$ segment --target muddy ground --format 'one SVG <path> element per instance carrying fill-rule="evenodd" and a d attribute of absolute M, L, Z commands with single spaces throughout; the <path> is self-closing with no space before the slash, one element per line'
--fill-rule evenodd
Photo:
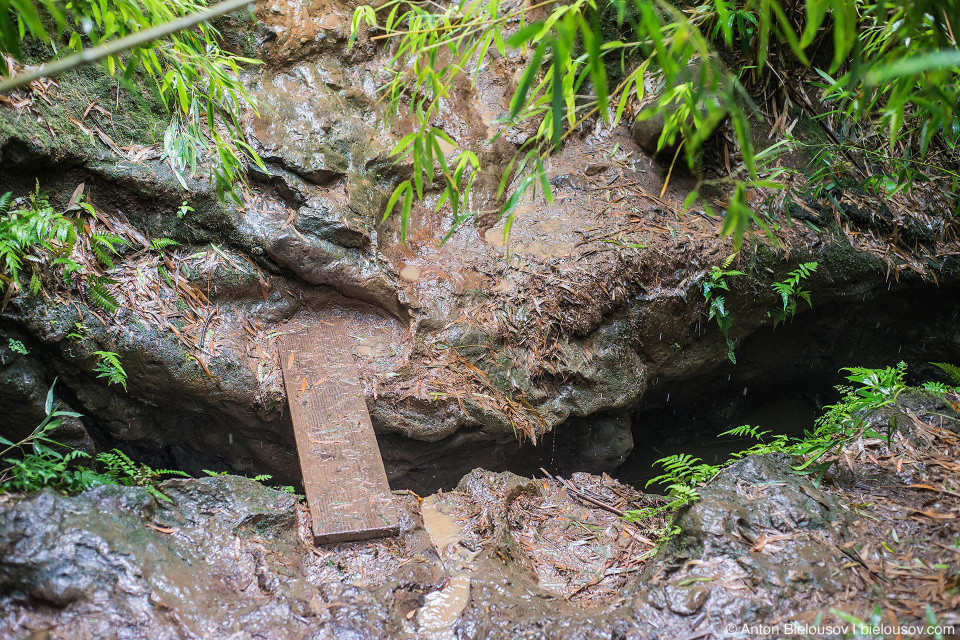
<path fill-rule="evenodd" d="M 663 503 L 601 475 L 532 479 L 477 470 L 464 477 L 455 490 L 421 498 L 410 492 L 394 492 L 402 513 L 402 531 L 396 538 L 314 547 L 304 503 L 239 476 L 167 481 L 160 487 L 171 501 L 158 501 L 139 488 L 101 487 L 69 499 L 46 491 L 26 497 L 7 496 L 0 507 L 0 636 L 14 638 L 523 638 L 661 638 L 840 637 L 829 633 L 792 634 L 789 629 L 854 626 L 856 621 L 895 628 L 933 624 L 960 629 L 960 432 L 955 404 L 913 392 L 871 419 L 877 429 L 896 419 L 899 430 L 889 445 L 882 439 L 862 439 L 849 445 L 820 487 L 790 471 L 791 461 L 782 455 L 751 456 L 731 465 L 700 489 L 702 499 L 673 517 L 655 516 L 631 523 L 616 514 Z"/>

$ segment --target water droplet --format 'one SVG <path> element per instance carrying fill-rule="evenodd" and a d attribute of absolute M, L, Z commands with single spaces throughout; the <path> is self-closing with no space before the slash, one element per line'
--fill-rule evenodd
<path fill-rule="evenodd" d="M 670 394 L 668 393 L 667 395 L 666 402 L 669 402 L 670 398 Z"/>
<path fill-rule="evenodd" d="M 743 394 L 744 396 L 747 395 L 747 387 L 744 387 Z"/>

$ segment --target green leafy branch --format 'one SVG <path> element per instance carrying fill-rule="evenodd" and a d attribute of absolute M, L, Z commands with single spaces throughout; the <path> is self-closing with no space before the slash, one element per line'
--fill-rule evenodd
<path fill-rule="evenodd" d="M 960 86 L 956 81 L 960 67 L 950 16 L 932 1 L 897 5 L 850 0 L 809 0 L 800 6 L 783 7 L 778 0 L 707 0 L 686 14 L 667 2 L 580 0 L 553 8 L 542 22 L 527 23 L 527 12 L 542 4 L 499 15 L 499 3 L 464 0 L 448 7 L 409 5 L 396 0 L 377 8 L 362 5 L 354 14 L 352 38 L 363 24 L 381 32 L 373 39 L 398 41 L 386 93 L 390 96 L 390 113 L 397 113 L 403 96 L 415 123 L 413 134 L 394 150 L 398 160 L 413 160 L 415 177 L 397 186 L 386 215 L 400 201 L 403 237 L 415 193 L 420 201 L 424 183 L 442 173 L 446 200 L 454 207 L 453 228 L 470 217 L 460 210 L 470 188 L 442 166 L 443 153 L 429 139 L 438 135 L 432 123 L 460 73 L 475 78 L 485 63 L 485 52 L 493 46 L 503 55 L 508 48 L 529 52 L 527 66 L 510 103 L 509 117 L 500 124 L 515 125 L 532 118 L 539 122 L 536 133 L 518 152 L 517 170 L 504 173 L 501 188 L 515 184 L 515 191 L 536 188 L 546 180 L 527 179 L 520 169 L 542 173 L 542 160 L 584 121 L 595 116 L 616 124 L 634 98 L 643 105 L 637 120 L 660 116 L 666 119 L 659 147 L 679 145 L 693 168 L 702 144 L 720 122 L 728 118 L 744 166 L 734 171 L 723 229 L 738 244 L 751 223 L 767 228 L 747 203 L 746 193 L 753 188 L 778 189 L 777 170 L 763 170 L 764 163 L 782 144 L 755 153 L 749 118 L 755 107 L 739 79 L 744 73 L 773 73 L 785 90 L 784 73 L 793 73 L 789 63 L 804 69 L 812 65 L 808 52 L 830 46 L 834 57 L 829 69 L 817 69 L 826 82 L 826 104 L 869 129 L 879 120 L 888 128 L 891 141 L 901 140 L 907 119 L 921 129 L 919 154 L 923 156 L 935 141 L 953 150 L 960 131 L 955 125 Z M 605 40 L 599 15 L 608 5 L 617 11 L 616 24 L 631 37 Z M 745 61 L 732 71 L 719 60 L 718 48 L 740 47 Z M 649 73 L 659 74 L 663 89 L 646 101 L 643 78 Z M 705 180 L 686 200 L 687 208 L 699 199 L 699 190 L 718 182 Z M 519 199 L 511 197 L 499 213 L 509 219 Z M 624 78 L 614 86 L 606 70 L 617 65 Z M 827 128 L 836 146 L 844 143 Z M 852 157 L 841 149 L 845 161 Z"/>
<path fill-rule="evenodd" d="M 82 54 L 90 48 L 110 44 L 160 25 L 178 23 L 180 29 L 159 40 L 131 42 L 129 47 L 108 48 L 104 60 L 107 71 L 136 96 L 141 92 L 132 82 L 138 72 L 151 79 L 165 107 L 175 114 L 164 138 L 164 155 L 185 187 L 184 172 L 195 173 L 198 159 L 202 157 L 212 168 L 212 178 L 221 200 L 228 194 L 241 203 L 234 184 L 244 179 L 244 156 L 262 167 L 262 162 L 247 142 L 241 126 L 241 113 L 244 108 L 256 109 L 255 102 L 240 78 L 242 65 L 260 64 L 257 60 L 236 55 L 220 48 L 221 34 L 209 23 L 177 20 L 202 12 L 205 17 L 213 15 L 202 2 L 191 0 L 82 0 L 65 4 L 52 0 L 21 0 L 0 13 L 0 51 L 22 61 L 21 43 L 28 36 L 53 45 L 55 50 L 65 43 L 59 55 L 71 52 Z"/>
<path fill-rule="evenodd" d="M 789 273 L 787 278 L 782 282 L 773 283 L 772 287 L 782 298 L 782 309 L 776 311 L 774 318 L 775 328 L 780 322 L 793 317 L 796 313 L 798 304 L 802 299 L 812 308 L 811 291 L 803 290 L 800 285 L 801 281 L 807 278 L 815 272 L 818 265 L 817 261 L 800 264 L 797 269 Z"/>
<path fill-rule="evenodd" d="M 742 271 L 728 269 L 735 255 L 731 255 L 724 262 L 722 267 L 712 266 L 708 280 L 703 283 L 703 295 L 708 307 L 708 313 L 709 319 L 716 319 L 718 325 L 725 338 L 728 350 L 727 356 L 730 361 L 735 364 L 736 360 L 734 352 L 734 342 L 729 336 L 729 331 L 732 325 L 732 317 L 726 307 L 726 303 L 723 292 L 730 292 L 728 280 L 730 277 L 747 275 Z"/>

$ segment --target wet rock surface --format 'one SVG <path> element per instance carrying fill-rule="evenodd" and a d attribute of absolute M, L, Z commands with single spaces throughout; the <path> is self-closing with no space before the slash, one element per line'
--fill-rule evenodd
<path fill-rule="evenodd" d="M 227 476 L 166 482 L 159 486 L 171 501 L 159 501 L 140 488 L 99 487 L 72 498 L 42 492 L 26 497 L 5 497 L 0 507 L 0 633 L 5 637 L 65 637 L 174 638 L 609 638 L 746 637 L 745 624 L 811 624 L 817 619 L 839 623 L 834 608 L 865 621 L 876 605 L 896 612 L 902 625 L 925 620 L 927 604 L 940 625 L 958 624 L 955 559 L 960 501 L 947 489 L 959 481 L 960 430 L 949 402 L 914 393 L 870 418 L 879 428 L 895 415 L 903 427 L 890 443 L 868 438 L 855 443 L 820 487 L 790 470 L 793 461 L 781 455 L 750 456 L 731 465 L 700 489 L 701 499 L 668 521 L 657 515 L 629 524 L 615 513 L 662 503 L 604 476 L 576 474 L 568 480 L 536 479 L 475 469 L 454 490 L 421 499 L 405 491 L 395 496 L 403 516 L 398 538 L 315 548 L 310 543 L 305 507 L 292 495 L 267 489 L 248 479 Z"/>
<path fill-rule="evenodd" d="M 788 473 L 791 461 L 784 456 L 749 457 L 731 466 L 701 490 L 702 500 L 681 512 L 674 523 L 680 530 L 669 548 L 670 561 L 645 577 L 637 598 L 659 610 L 688 617 L 709 610 L 711 618 L 747 623 L 771 618 L 786 607 L 801 606 L 803 593 L 825 602 L 849 583 L 849 578 L 837 577 L 836 568 L 845 559 L 838 546 L 848 539 L 851 514 L 841 501 L 813 486 L 808 479 Z"/>

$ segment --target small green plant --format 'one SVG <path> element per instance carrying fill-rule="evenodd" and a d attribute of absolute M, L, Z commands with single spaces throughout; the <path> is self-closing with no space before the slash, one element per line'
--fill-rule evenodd
<path fill-rule="evenodd" d="M 188 213 L 196 210 L 188 204 L 187 201 L 183 201 L 179 207 L 177 213 L 177 217 L 181 219 Z"/>
<path fill-rule="evenodd" d="M 955 386 L 960 387 L 960 367 L 947 363 L 932 363 L 947 373 Z"/>
<path fill-rule="evenodd" d="M 127 455 L 117 449 L 97 455 L 95 462 L 103 468 L 101 472 L 81 461 L 90 457 L 87 453 L 67 447 L 51 438 L 51 432 L 62 425 L 65 418 L 80 418 L 81 414 L 60 409 L 54 402 L 55 381 L 48 391 L 44 404 L 45 417 L 30 435 L 15 443 L 0 435 L 0 443 L 6 447 L 0 453 L 0 457 L 17 454 L 3 459 L 8 466 L 0 472 L 0 493 L 28 493 L 44 489 L 50 489 L 66 495 L 79 493 L 87 489 L 102 485 L 140 486 L 158 499 L 169 501 L 156 487 L 162 477 L 171 475 L 190 477 L 182 471 L 166 469 L 154 469 L 145 464 L 133 462 Z"/>
<path fill-rule="evenodd" d="M 818 262 L 801 263 L 796 270 L 789 272 L 787 279 L 781 282 L 771 284 L 775 291 L 780 294 L 782 301 L 782 308 L 774 313 L 774 328 L 781 322 L 791 318 L 796 314 L 798 305 L 801 300 L 806 302 L 811 307 L 810 291 L 801 289 L 801 281 L 807 278 L 817 270 Z"/>
<path fill-rule="evenodd" d="M 115 267 L 112 256 L 119 255 L 118 246 L 129 245 L 128 241 L 112 233 L 106 232 L 99 232 L 91 235 L 90 240 L 91 250 L 94 254 L 109 270 Z"/>
<path fill-rule="evenodd" d="M 128 456 L 118 449 L 114 449 L 110 452 L 98 454 L 97 460 L 104 468 L 101 476 L 109 480 L 111 484 L 126 486 L 137 486 L 145 488 L 149 493 L 159 500 L 170 501 L 170 498 L 163 494 L 156 486 L 161 480 L 162 476 L 171 475 L 183 477 L 191 477 L 183 471 L 167 469 L 154 469 L 145 464 L 132 461 Z"/>
<path fill-rule="evenodd" d="M 116 297 L 107 289 L 107 285 L 116 284 L 116 281 L 106 276 L 91 275 L 86 278 L 86 293 L 88 298 L 93 304 L 111 315 L 116 312 L 120 305 Z"/>
<path fill-rule="evenodd" d="M 159 253 L 173 246 L 179 246 L 180 243 L 170 238 L 160 237 L 162 238 L 156 238 L 152 240 L 150 245 L 152 250 Z"/>
<path fill-rule="evenodd" d="M 10 350 L 16 353 L 23 355 L 29 354 L 29 351 L 26 347 L 23 342 L 12 338 L 9 338 L 9 346 Z"/>
<path fill-rule="evenodd" d="M 203 471 L 207 476 L 214 477 L 219 477 L 233 475 L 230 471 L 219 471 L 219 472 L 203 469 Z M 272 479 L 272 475 L 268 474 L 261 474 L 251 477 L 254 481 L 262 483 Z"/>
<path fill-rule="evenodd" d="M 682 507 L 695 502 L 699 499 L 698 487 L 716 475 L 723 466 L 705 464 L 701 459 L 685 454 L 677 454 L 658 459 L 654 464 L 663 468 L 664 473 L 647 482 L 646 488 L 653 484 L 666 484 L 669 501 L 663 505 L 625 512 L 624 517 L 631 521 L 640 521 L 666 511 L 675 511 Z"/>
<path fill-rule="evenodd" d="M 215 472 L 210 470 L 204 469 L 203 472 L 207 475 L 213 477 L 233 475 L 228 471 Z M 273 477 L 269 474 L 261 474 L 253 477 L 252 479 L 257 482 L 265 483 Z M 292 494 L 296 494 L 296 491 L 294 487 L 289 485 L 276 487 L 277 490 Z"/>
<path fill-rule="evenodd" d="M 814 484 L 818 486 L 826 474 L 837 462 L 839 452 L 845 447 L 863 436 L 879 438 L 884 436 L 867 427 L 868 419 L 884 407 L 894 402 L 905 388 L 904 377 L 907 366 L 903 361 L 896 366 L 879 369 L 872 369 L 857 367 L 845 368 L 850 374 L 846 379 L 860 384 L 859 388 L 841 385 L 836 388 L 845 394 L 839 403 L 825 407 L 828 411 L 817 421 L 814 433 L 806 433 L 803 439 L 791 452 L 808 458 L 794 469 L 797 473 L 814 474 Z M 885 436 L 889 443 L 896 428 L 895 420 L 891 420 Z"/>
<path fill-rule="evenodd" d="M 960 367 L 947 363 L 931 363 L 946 372 L 953 383 L 953 386 L 937 381 L 928 381 L 921 384 L 922 388 L 942 398 L 948 394 L 960 392 Z"/>
<path fill-rule="evenodd" d="M 67 335 L 67 339 L 71 340 L 82 341 L 86 339 L 89 335 L 89 330 L 85 324 L 81 322 L 75 322 L 73 331 L 72 331 Z"/>
<path fill-rule="evenodd" d="M 721 433 L 718 437 L 730 436 L 749 437 L 760 442 L 746 450 L 732 454 L 729 460 L 717 465 L 706 464 L 701 459 L 685 454 L 672 455 L 657 460 L 654 464 L 662 468 L 665 472 L 647 482 L 646 487 L 655 484 L 667 484 L 667 495 L 672 499 L 665 505 L 627 512 L 625 516 L 630 520 L 637 521 L 651 516 L 663 511 L 674 511 L 699 499 L 698 488 L 710 480 L 725 467 L 736 460 L 749 455 L 759 455 L 777 452 L 790 452 L 794 446 L 786 435 L 775 436 L 768 442 L 764 441 L 771 433 L 746 424 Z"/>
<path fill-rule="evenodd" d="M 12 193 L 8 192 L 0 196 L 0 280 L 16 284 L 25 258 L 41 250 L 49 252 L 55 256 L 54 264 L 63 264 L 71 273 L 81 267 L 69 257 L 77 238 L 77 222 L 57 212 L 50 206 L 45 193 L 40 191 L 38 182 L 35 192 L 27 198 L 26 206 L 15 208 Z M 39 284 L 39 275 L 35 280 Z"/>
<path fill-rule="evenodd" d="M 0 281 L 10 283 L 16 292 L 20 287 L 19 278 L 27 260 L 30 264 L 29 290 L 35 295 L 39 293 L 45 280 L 50 283 L 51 274 L 57 274 L 68 287 L 78 286 L 77 275 L 85 270 L 72 256 L 79 235 L 84 229 L 82 214 L 96 215 L 93 208 L 82 200 L 82 195 L 78 195 L 66 212 L 57 212 L 51 206 L 45 192 L 41 192 L 38 183 L 35 191 L 27 197 L 14 201 L 10 192 L 0 196 Z M 84 291 L 89 302 L 111 314 L 119 308 L 119 302 L 106 286 L 116 282 L 103 274 L 89 273 L 85 278 Z M 119 253 L 118 246 L 130 244 L 124 239 L 110 232 L 97 232 L 89 236 L 90 250 L 107 269 L 114 267 L 113 257 Z M 13 209 L 14 203 L 23 203 L 19 208 Z M 67 216 L 72 212 L 77 212 L 77 217 Z M 44 270 L 37 266 L 45 263 Z"/>
<path fill-rule="evenodd" d="M 80 459 L 90 457 L 85 453 L 77 450 L 63 451 L 65 447 L 51 438 L 50 433 L 61 425 L 66 417 L 81 417 L 78 413 L 61 410 L 53 398 L 56 379 L 47 394 L 44 407 L 45 417 L 37 427 L 26 437 L 15 443 L 0 435 L 0 444 L 7 446 L 0 452 L 0 456 L 6 456 L 12 453 L 20 455 L 2 458 L 8 466 L 0 472 L 0 493 L 20 492 L 25 493 L 47 488 L 63 493 L 75 493 L 104 483 L 94 471 L 76 464 Z"/>
<path fill-rule="evenodd" d="M 727 356 L 730 361 L 735 364 L 734 344 L 729 335 L 729 330 L 732 324 L 732 319 L 725 305 L 725 299 L 722 292 L 729 292 L 729 284 L 726 279 L 735 276 L 747 275 L 743 272 L 728 269 L 736 254 L 730 256 L 723 262 L 722 267 L 712 266 L 710 274 L 710 279 L 703 284 L 703 292 L 704 298 L 708 305 L 709 319 L 716 319 L 717 323 L 725 338 L 728 349 Z"/>
<path fill-rule="evenodd" d="M 728 436 L 747 437 L 757 440 L 757 444 L 743 451 L 731 454 L 731 461 L 751 455 L 762 455 L 770 453 L 776 453 L 791 452 L 793 444 L 788 436 L 781 434 L 769 438 L 771 431 L 759 431 L 758 427 L 744 425 L 721 433 L 718 437 Z"/>
<path fill-rule="evenodd" d="M 98 373 L 97 378 L 106 378 L 108 385 L 121 385 L 126 392 L 127 388 L 127 375 L 120 362 L 118 354 L 108 351 L 95 351 L 94 355 L 98 356 L 99 362 L 93 370 Z"/>

